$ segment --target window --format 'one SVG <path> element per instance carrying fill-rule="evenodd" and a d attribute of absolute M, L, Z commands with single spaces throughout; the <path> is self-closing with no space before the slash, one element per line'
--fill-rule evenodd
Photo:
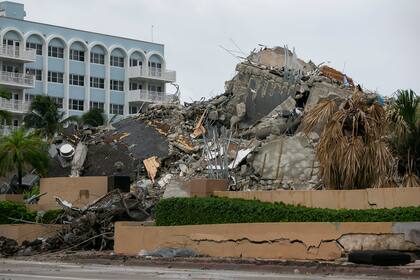
<path fill-rule="evenodd" d="M 90 101 L 90 108 L 93 109 L 91 108 L 96 108 L 101 110 L 104 111 L 104 104 L 105 103 L 101 102 Z"/>
<path fill-rule="evenodd" d="M 124 67 L 124 57 L 115 56 L 111 56 L 110 59 L 110 64 L 111 66 L 120 67 Z"/>
<path fill-rule="evenodd" d="M 54 102 L 56 104 L 57 108 L 62 109 L 63 107 L 63 98 L 59 97 L 51 97 L 51 98 Z"/>
<path fill-rule="evenodd" d="M 25 94 L 25 101 L 28 102 L 32 102 L 35 97 L 35 95 L 29 94 Z"/>
<path fill-rule="evenodd" d="M 142 84 L 135 82 L 130 82 L 129 86 L 129 90 L 141 90 L 142 88 Z"/>
<path fill-rule="evenodd" d="M 100 64 L 105 64 L 104 60 L 105 60 L 104 54 L 96 53 L 92 52 L 90 57 L 90 61 L 91 63 Z"/>
<path fill-rule="evenodd" d="M 18 127 L 19 125 L 19 120 L 15 119 L 13 121 L 13 125 L 14 127 Z"/>
<path fill-rule="evenodd" d="M 124 105 L 114 104 L 110 104 L 110 114 L 124 115 L 123 114 Z"/>
<path fill-rule="evenodd" d="M 64 55 L 64 49 L 62 47 L 58 47 L 50 46 L 48 48 L 48 56 L 53 57 L 59 58 L 63 58 L 64 57 L 63 53 Z"/>
<path fill-rule="evenodd" d="M 26 71 L 27 74 L 34 75 L 36 79 L 36 80 L 41 81 L 42 81 L 42 71 L 41 69 L 37 69 L 27 68 Z"/>
<path fill-rule="evenodd" d="M 77 50 L 71 49 L 70 50 L 69 56 L 70 60 L 82 61 L 83 63 L 84 59 L 84 53 L 86 52 Z"/>
<path fill-rule="evenodd" d="M 36 55 L 42 55 L 42 44 L 34 43 L 27 42 L 26 45 L 27 48 L 30 49 L 35 49 L 36 51 Z"/>
<path fill-rule="evenodd" d="M 69 84 L 72 85 L 80 86 L 84 86 L 84 77 L 83 75 L 71 74 L 69 76 Z"/>
<path fill-rule="evenodd" d="M 48 71 L 48 82 L 61 83 L 63 83 L 63 74 L 62 72 L 58 72 Z"/>
<path fill-rule="evenodd" d="M 142 66 L 142 61 L 138 59 L 130 59 L 130 66 L 134 67 L 137 66 Z"/>
<path fill-rule="evenodd" d="M 162 86 L 156 85 L 152 85 L 154 84 L 148 86 L 148 90 L 152 92 L 162 92 Z"/>
<path fill-rule="evenodd" d="M 90 77 L 90 87 L 104 89 L 104 78 L 94 77 Z"/>
<path fill-rule="evenodd" d="M 110 89 L 113 90 L 120 91 L 124 91 L 124 81 L 114 80 L 110 80 Z"/>
<path fill-rule="evenodd" d="M 137 114 L 139 111 L 141 107 L 139 106 L 130 106 L 129 109 L 129 114 Z"/>
<path fill-rule="evenodd" d="M 84 100 L 70 99 L 69 100 L 69 110 L 74 110 L 83 111 L 84 107 Z"/>

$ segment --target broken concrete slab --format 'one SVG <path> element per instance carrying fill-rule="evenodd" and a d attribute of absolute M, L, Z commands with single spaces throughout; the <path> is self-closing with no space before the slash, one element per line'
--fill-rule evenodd
<path fill-rule="evenodd" d="M 291 181 L 295 183 L 301 182 L 303 183 L 313 179 L 313 176 L 317 167 L 316 159 L 314 149 L 305 136 L 301 135 L 297 135 L 292 137 L 281 137 L 264 145 L 258 150 L 253 163 L 254 170 L 260 175 L 261 179 L 274 180 Z M 306 188 L 302 184 L 301 188 Z"/>

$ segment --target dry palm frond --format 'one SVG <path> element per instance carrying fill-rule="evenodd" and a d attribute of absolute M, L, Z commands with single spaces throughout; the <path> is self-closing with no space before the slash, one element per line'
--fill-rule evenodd
<path fill-rule="evenodd" d="M 327 122 L 331 119 L 332 115 L 338 110 L 337 105 L 335 101 L 331 99 L 327 99 L 318 103 L 309 113 L 304 116 L 303 121 L 304 132 L 309 133 L 318 123 Z"/>
<path fill-rule="evenodd" d="M 410 172 L 409 172 L 407 173 L 406 173 L 403 179 L 402 186 L 405 187 L 420 187 L 420 181 L 419 177 L 417 177 L 414 173 Z"/>
<path fill-rule="evenodd" d="M 392 127 L 395 132 L 395 136 L 399 139 L 403 139 L 407 134 L 409 130 L 408 126 L 402 115 L 398 114 L 398 111 L 393 107 L 391 107 L 387 109 L 386 116 L 388 123 L 392 124 Z"/>
<path fill-rule="evenodd" d="M 363 164 L 363 158 L 365 154 L 365 150 L 363 140 L 359 137 L 353 137 L 348 143 L 348 144 L 342 155 L 340 160 L 342 161 L 340 170 L 343 177 L 343 182 L 345 186 L 354 187 L 358 188 L 360 186 L 355 186 L 355 178 L 360 177 L 359 173 Z M 358 180 L 356 179 L 356 182 L 359 183 Z"/>

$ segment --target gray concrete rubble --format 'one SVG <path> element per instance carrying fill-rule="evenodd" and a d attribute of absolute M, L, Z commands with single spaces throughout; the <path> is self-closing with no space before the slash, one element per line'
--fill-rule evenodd
<path fill-rule="evenodd" d="M 185 196 L 182 182 L 199 177 L 230 180 L 230 190 L 281 189 L 300 189 L 323 188 L 318 176 L 318 164 L 316 160 L 314 148 L 321 132 L 316 129 L 307 135 L 302 134 L 301 120 L 305 112 L 324 99 L 333 99 L 340 104 L 354 93 L 355 85 L 350 78 L 330 67 L 318 67 L 312 61 L 306 62 L 298 58 L 297 54 L 286 47 L 262 48 L 253 52 L 236 67 L 237 73 L 232 80 L 226 82 L 224 93 L 209 100 L 202 99 L 191 103 L 153 104 L 144 107 L 142 112 L 107 126 L 82 130 L 66 130 L 61 139 L 62 143 L 69 143 L 75 146 L 77 162 L 72 168 L 62 168 L 58 165 L 52 168 L 50 175 L 61 174 L 72 175 L 127 175 L 131 177 L 133 189 L 155 189 L 157 194 L 168 196 Z M 153 157 L 157 158 L 155 170 L 156 178 L 146 184 L 144 180 L 149 180 L 150 170 L 146 170 L 144 162 Z M 78 151 L 78 142 L 83 142 L 87 150 L 86 160 L 82 161 Z M 55 150 L 51 149 L 50 155 L 59 158 Z"/>

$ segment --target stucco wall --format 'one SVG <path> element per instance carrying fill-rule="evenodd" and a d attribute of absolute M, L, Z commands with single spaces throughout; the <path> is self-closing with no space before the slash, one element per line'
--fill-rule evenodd
<path fill-rule="evenodd" d="M 0 201 L 10 201 L 19 202 L 23 203 L 23 195 L 21 194 L 1 194 L 0 197 Z"/>
<path fill-rule="evenodd" d="M 136 222 L 117 222 L 115 229 L 115 241 L 114 250 L 116 254 L 137 255 L 142 250 L 151 251 L 161 248 L 189 248 L 201 255 L 216 257 L 226 257 L 276 259 L 327 260 L 334 260 L 341 257 L 351 250 L 389 249 L 410 251 L 420 249 L 420 223 L 268 223 L 174 226 L 162 227 L 144 226 Z"/>
<path fill-rule="evenodd" d="M 16 240 L 20 245 L 24 240 L 32 241 L 38 238 L 45 238 L 54 235 L 55 233 L 63 228 L 63 225 L 31 224 L 2 224 L 0 227 L 0 236 L 4 236 L 8 238 Z"/>
<path fill-rule="evenodd" d="M 108 192 L 108 178 L 105 176 L 88 176 L 84 177 L 66 177 L 42 178 L 40 182 L 40 193 L 46 192 L 47 194 L 41 197 L 37 206 L 37 210 L 42 210 L 59 208 L 54 197 L 56 196 L 71 202 L 76 207 L 81 207 L 91 202 L 104 195 Z"/>
<path fill-rule="evenodd" d="M 364 209 L 387 208 L 415 206 L 420 206 L 420 188 L 376 188 L 372 189 L 350 190 L 285 190 L 263 191 L 240 191 L 236 192 L 230 191 L 216 191 L 212 194 L 216 196 L 223 197 L 249 199 L 254 199 L 267 202 L 283 202 L 287 204 L 299 205 L 318 208 L 343 209 Z"/>

